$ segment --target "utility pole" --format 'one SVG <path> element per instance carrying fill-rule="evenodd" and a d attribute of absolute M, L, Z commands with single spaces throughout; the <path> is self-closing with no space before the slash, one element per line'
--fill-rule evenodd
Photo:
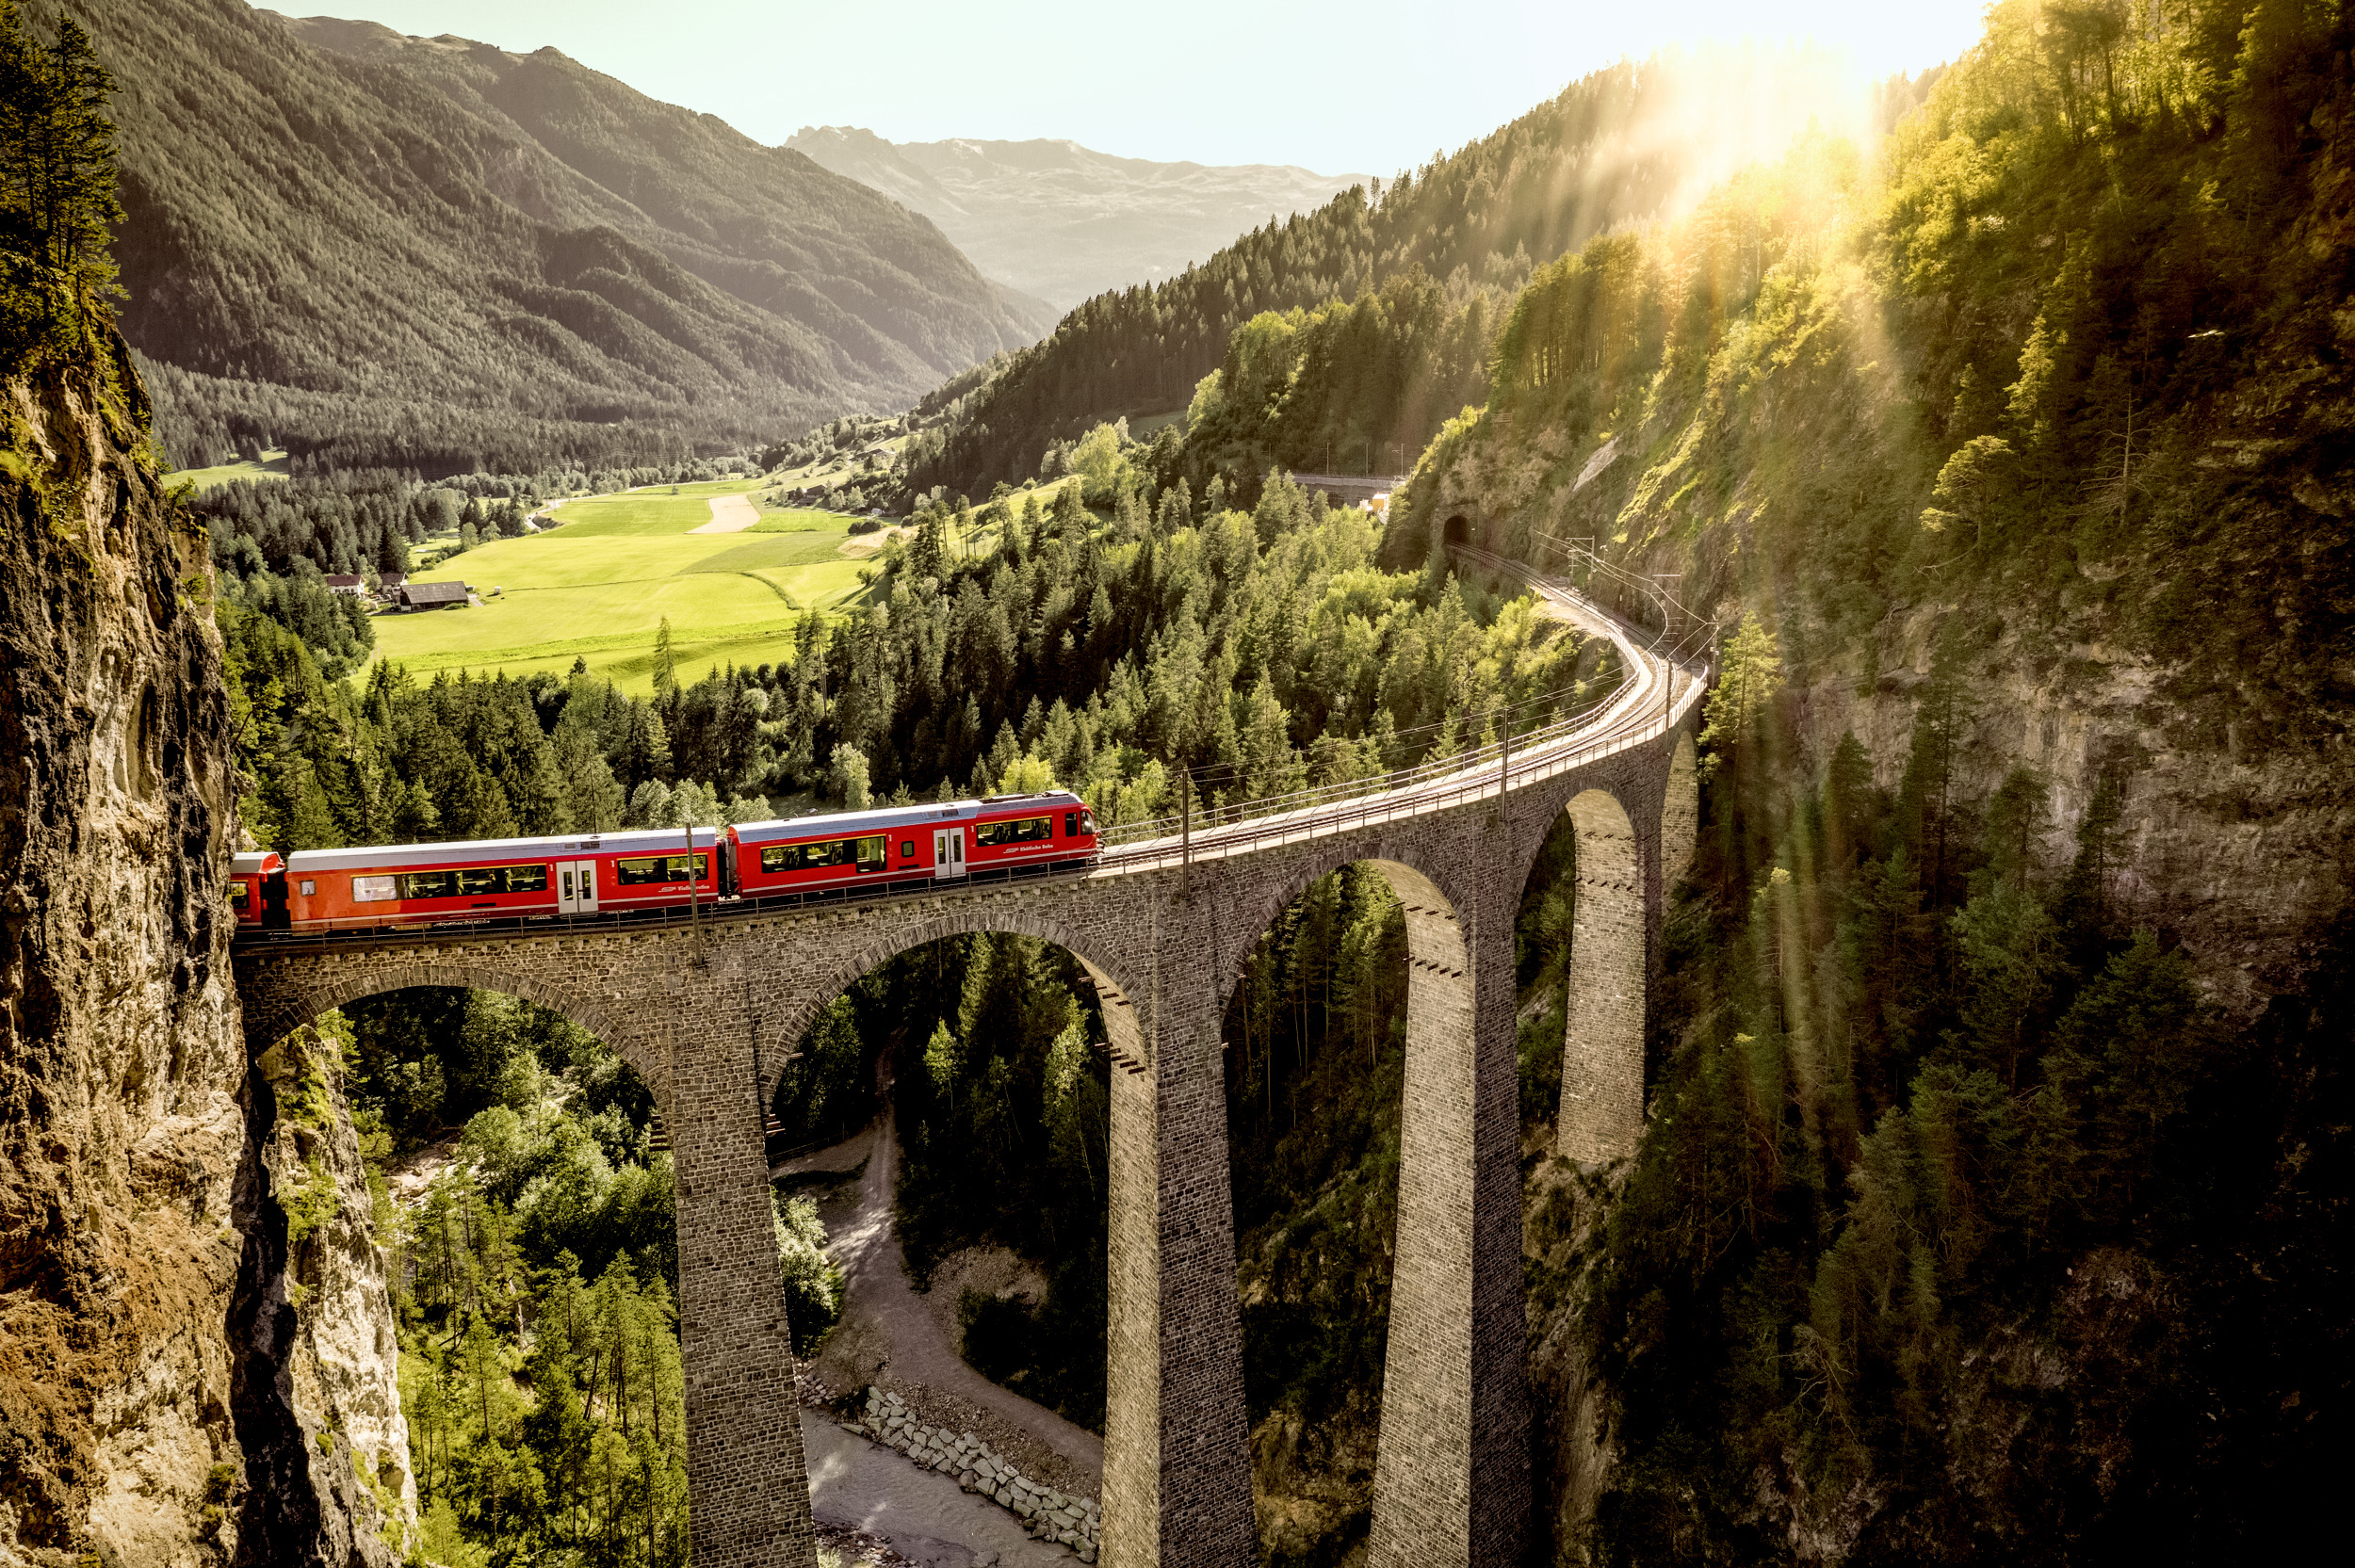
<path fill-rule="evenodd" d="M 1190 768 L 1180 772 L 1181 795 L 1181 865 L 1190 868 L 1191 861 L 1191 831 L 1192 814 Z"/>
<path fill-rule="evenodd" d="M 690 927 L 693 932 L 697 967 L 706 967 L 707 963 L 699 914 L 699 903 L 697 896 L 697 865 L 693 826 L 690 822 L 686 829 L 687 849 L 687 870 L 690 899 Z"/>
<path fill-rule="evenodd" d="M 1672 717 L 1676 674 L 1678 666 L 1677 646 L 1674 640 L 1678 623 L 1677 609 L 1679 602 L 1673 593 L 1664 586 L 1659 591 L 1664 623 L 1662 640 L 1668 653 L 1664 699 L 1663 734 L 1666 733 Z M 1655 579 L 1663 583 L 1672 581 L 1680 585 L 1683 573 L 1655 573 Z"/>

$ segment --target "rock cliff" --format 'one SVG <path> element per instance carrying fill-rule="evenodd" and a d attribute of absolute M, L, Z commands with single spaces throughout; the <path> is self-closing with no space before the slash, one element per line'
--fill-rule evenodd
<path fill-rule="evenodd" d="M 0 1566 L 164 1568 L 227 1562 L 392 1560 L 379 1541 L 386 1515 L 414 1524 L 403 1433 L 389 1398 L 388 1321 L 348 1122 L 331 1091 L 326 1129 L 278 1135 L 267 1075 L 250 1069 L 228 959 L 227 863 L 236 831 L 232 729 L 204 535 L 164 490 L 146 453 L 147 404 L 121 339 L 102 330 L 86 359 L 47 362 L 0 381 Z M 264 1136 L 328 1172 L 336 1190 L 313 1240 L 305 1318 L 287 1318 L 286 1216 L 272 1194 Z M 367 1487 L 349 1472 L 355 1451 L 369 1467 Z"/>
<path fill-rule="evenodd" d="M 417 1527 L 417 1499 L 397 1381 L 398 1335 L 371 1220 L 372 1198 L 340 1085 L 340 1037 L 307 1025 L 257 1057 L 249 1099 L 260 1178 L 248 1185 L 252 1295 L 242 1292 L 232 1327 L 245 1350 L 244 1417 L 271 1437 L 255 1442 L 280 1484 L 284 1533 L 315 1541 L 317 1561 L 389 1566 L 404 1560 Z"/>
<path fill-rule="evenodd" d="M 224 877 L 235 807 L 229 725 L 204 539 L 140 461 L 144 400 L 118 342 L 113 363 L 39 372 L 0 386 L 0 1560 L 172 1565 L 214 1560 L 236 1546 L 239 1457 L 230 1413 L 234 1370 L 224 1325 L 243 1248 L 231 1205 L 245 1140 L 238 1097 L 246 1068 L 228 960 Z"/>

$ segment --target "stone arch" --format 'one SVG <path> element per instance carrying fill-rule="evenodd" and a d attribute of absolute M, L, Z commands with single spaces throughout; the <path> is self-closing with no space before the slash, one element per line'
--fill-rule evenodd
<path fill-rule="evenodd" d="M 1697 777 L 1695 743 L 1689 728 L 1678 733 L 1669 753 L 1661 818 L 1661 878 L 1664 893 L 1672 889 L 1690 867 L 1697 834 Z"/>
<path fill-rule="evenodd" d="M 830 1003 L 872 970 L 902 953 L 950 937 L 985 933 L 1022 935 L 1049 942 L 1071 953 L 1097 989 L 1117 1069 L 1124 1057 L 1142 1064 L 1147 1049 L 1130 995 L 1110 964 L 1092 952 L 1093 946 L 1060 923 L 1023 910 L 995 910 L 987 900 L 974 900 L 940 916 L 881 929 L 844 958 L 795 985 L 775 1025 L 780 1056 L 802 1039 Z M 782 1059 L 772 1064 L 763 1059 L 758 1091 L 764 1105 L 775 1095 L 783 1071 Z M 759 961 L 739 954 L 739 969 L 757 969 Z M 1116 1010 L 1123 1022 L 1114 1024 Z"/>
<path fill-rule="evenodd" d="M 1635 832 L 1628 813 L 1614 794 L 1590 787 L 1574 796 L 1565 808 L 1576 828 L 1573 928 L 1568 969 L 1562 1086 L 1555 1140 L 1555 1152 L 1584 1164 L 1599 1164 L 1632 1156 L 1641 1133 L 1644 1100 L 1644 1039 L 1648 936 L 1645 885 Z"/>
<path fill-rule="evenodd" d="M 1152 994 L 1133 991 L 1103 944 L 1025 903 L 1010 904 L 999 897 L 957 897 L 912 916 L 885 912 L 842 937 L 837 959 L 822 959 L 793 978 L 777 1001 L 773 1036 L 787 1048 L 803 1038 L 829 1004 L 862 977 L 899 955 L 946 938 L 985 933 L 1020 935 L 1053 943 L 1073 957 L 1096 989 L 1110 1061 L 1107 1193 L 1107 1401 L 1102 1495 L 1102 1540 L 1112 1561 L 1143 1548 L 1147 1562 L 1163 1533 L 1162 1469 L 1173 1436 L 1163 1427 L 1174 1402 L 1164 1391 L 1173 1360 L 1167 1337 L 1186 1338 L 1191 1320 L 1181 1292 L 1168 1288 L 1171 1143 L 1194 1141 L 1163 1125 L 1170 1112 L 1157 1048 L 1167 1022 L 1154 1019 Z M 785 960 L 808 923 L 749 929 L 714 961 L 721 984 L 732 985 Z M 759 1094 L 764 1105 L 774 1096 L 783 1069 L 782 1051 L 761 1061 Z M 1178 1194 L 1194 1233 L 1210 1229 Z M 1240 1489 L 1240 1517 L 1248 1521 L 1248 1482 Z M 1090 918 L 1090 905 L 1072 898 L 1075 919 Z M 1174 1422 L 1183 1428 L 1188 1414 L 1179 1409 Z M 1231 1244 L 1225 1254 L 1231 1280 Z"/>
<path fill-rule="evenodd" d="M 1251 946 L 1289 904 L 1319 879 L 1350 865 L 1370 866 L 1384 879 L 1404 908 L 1408 981 L 1390 1309 L 1376 1451 L 1369 1562 L 1393 1568 L 1471 1561 L 1477 1361 L 1480 1332 L 1476 1213 L 1482 1173 L 1475 1113 L 1483 1041 L 1476 1027 L 1473 913 L 1398 845 L 1381 845 L 1371 853 L 1331 854 L 1294 868 L 1258 897 L 1219 984 L 1221 1011 L 1231 1002 Z"/>
<path fill-rule="evenodd" d="M 340 974 L 291 992 L 272 994 L 269 1006 L 258 1012 L 265 1038 L 251 1038 L 258 1010 L 249 1008 L 245 1016 L 250 1046 L 267 1047 L 300 1025 L 347 1003 L 398 990 L 428 987 L 493 991 L 515 996 L 561 1014 L 615 1051 L 641 1076 L 666 1120 L 671 1113 L 667 1052 L 640 1029 L 623 1025 L 617 1018 L 570 987 L 550 982 L 528 972 L 491 966 L 426 962 Z M 240 984 L 250 997 L 252 989 Z"/>
<path fill-rule="evenodd" d="M 1287 867 L 1281 879 L 1246 886 L 1241 916 L 1215 956 L 1215 1003 L 1222 1016 L 1232 999 L 1249 956 L 1260 937 L 1290 904 L 1304 895 L 1315 882 L 1352 865 L 1368 865 L 1379 870 L 1404 906 L 1422 902 L 1448 910 L 1450 916 L 1466 901 L 1450 887 L 1447 870 L 1426 863 L 1426 858 L 1412 842 L 1341 847 L 1327 845 L 1316 847 L 1318 852 Z M 1410 962 L 1413 955 L 1414 927 L 1409 923 Z M 1418 889 L 1418 896 L 1409 896 L 1408 884 Z"/>
<path fill-rule="evenodd" d="M 1463 512 L 1456 512 L 1447 518 L 1442 526 L 1442 544 L 1449 548 L 1468 546 L 1473 542 L 1472 526 L 1468 517 Z"/>

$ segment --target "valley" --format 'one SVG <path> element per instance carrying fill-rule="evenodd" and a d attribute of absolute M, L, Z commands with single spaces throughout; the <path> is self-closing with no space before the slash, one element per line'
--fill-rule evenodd
<path fill-rule="evenodd" d="M 715 498 L 751 507 L 761 481 L 698 482 L 560 504 L 551 511 L 556 527 L 444 558 L 415 574 L 414 582 L 462 580 L 473 586 L 481 602 L 463 608 L 376 617 L 377 655 L 421 674 L 463 667 L 521 676 L 539 670 L 561 675 L 581 660 L 590 673 L 642 697 L 653 689 L 657 631 L 668 624 L 672 655 L 681 669 L 699 671 L 706 665 L 790 663 L 795 647 L 793 622 L 804 613 L 836 614 L 866 593 L 859 571 L 869 550 L 848 532 L 852 519 L 818 510 L 765 508 L 747 529 L 712 533 Z"/>
<path fill-rule="evenodd" d="M 896 144 L 857 126 L 805 127 L 785 144 L 826 169 L 870 186 L 932 219 L 983 272 L 1048 303 L 1056 315 L 1104 291 L 1163 282 L 1257 225 L 1315 209 L 1368 177 L 1357 174 L 1320 175 L 1299 168 L 1260 166 L 1221 168 L 1112 156 L 1070 142 L 967 139 Z"/>
<path fill-rule="evenodd" d="M 0 7 L 0 852 L 14 869 L 0 972 L 0 1568 L 337 1562 L 355 1568 L 1453 1568 L 2253 1561 L 2312 1550 L 2355 1413 L 2343 1260 L 2355 1251 L 2355 475 L 2347 322 L 2355 319 L 2355 21 L 2305 0 L 1997 0 L 1962 53 L 1873 83 L 1829 47 L 1697 40 L 1594 68 L 1393 179 L 1121 159 L 1055 137 L 917 141 L 824 125 L 774 148 L 560 54 L 203 0 L 99 0 L 89 14 Z M 940 26 L 892 40 L 910 60 L 954 36 L 987 92 L 1033 42 Z M 1429 86 L 1391 42 L 1376 89 L 1404 124 Z M 1311 475 L 1386 477 L 1381 509 L 1320 494 Z M 351 929 L 326 938 L 288 911 L 348 896 Z M 398 580 L 463 602 L 404 614 L 379 589 Z M 1263 102 L 1272 137 L 1336 89 Z M 1152 59 L 1156 20 L 1091 23 Z"/>

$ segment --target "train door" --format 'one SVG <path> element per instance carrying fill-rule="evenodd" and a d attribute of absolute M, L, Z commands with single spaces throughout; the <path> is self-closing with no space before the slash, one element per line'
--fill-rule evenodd
<path fill-rule="evenodd" d="M 560 913 L 597 913 L 596 862 L 593 860 L 558 862 Z"/>
<path fill-rule="evenodd" d="M 957 878 L 966 875 L 965 853 L 965 836 L 961 828 L 934 831 L 934 874 L 936 879 Z"/>

